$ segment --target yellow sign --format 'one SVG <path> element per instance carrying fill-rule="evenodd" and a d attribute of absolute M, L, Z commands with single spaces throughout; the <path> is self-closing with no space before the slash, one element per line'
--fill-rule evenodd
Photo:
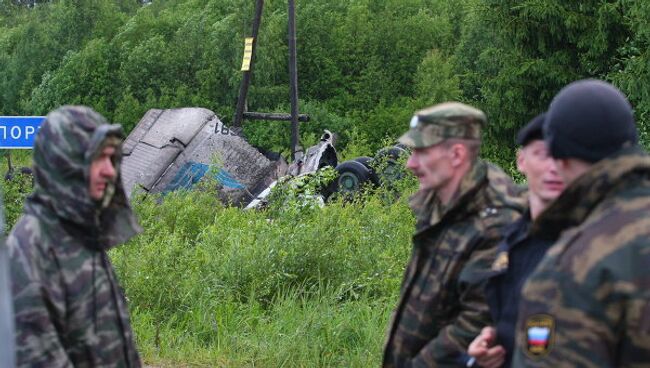
<path fill-rule="evenodd" d="M 250 71 L 250 68 L 252 56 L 253 44 L 254 38 L 250 37 L 246 38 L 245 39 L 245 46 L 243 56 L 241 71 Z"/>

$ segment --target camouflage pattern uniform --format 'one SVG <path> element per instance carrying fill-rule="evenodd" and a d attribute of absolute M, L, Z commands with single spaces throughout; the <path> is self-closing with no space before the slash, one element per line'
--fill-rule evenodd
<path fill-rule="evenodd" d="M 9 270 L 8 249 L 6 248 L 4 239 L 5 229 L 4 218 L 1 195 L 0 198 L 0 342 L 0 367 L 6 367 L 11 368 L 15 366 L 15 362 L 14 343 L 13 338 L 14 334 L 13 319 L 13 310 L 10 281 L 9 276 Z"/>
<path fill-rule="evenodd" d="M 463 366 L 466 348 L 483 327 L 490 323 L 490 314 L 483 295 L 480 275 L 489 269 L 494 259 L 501 228 L 517 218 L 525 205 L 525 197 L 505 173 L 493 165 L 477 160 L 463 179 L 455 196 L 447 206 L 443 207 L 432 190 L 422 190 L 411 198 L 411 206 L 417 218 L 416 232 L 413 238 L 412 256 L 405 273 L 399 303 L 393 315 L 385 347 L 383 367 L 424 367 Z M 418 112 L 411 122 L 411 129 L 399 141 L 411 147 L 425 147 L 439 143 L 448 138 L 480 139 L 480 123 L 486 121 L 483 113 L 466 105 L 449 103 Z"/>
<path fill-rule="evenodd" d="M 126 199 L 119 175 L 119 146 L 114 163 L 118 176 L 115 183 L 108 184 L 102 201 L 92 201 L 89 192 L 89 168 L 91 163 L 107 144 L 119 144 L 124 137 L 120 125 L 108 125 L 102 116 L 87 107 L 65 106 L 50 113 L 37 134 L 33 156 L 34 163 L 35 189 L 25 202 L 24 213 L 12 230 L 7 241 L 10 253 L 16 327 L 17 365 L 23 367 L 139 367 L 141 363 L 134 344 L 126 303 L 106 251 L 134 236 L 140 229 Z"/>
<path fill-rule="evenodd" d="M 524 286 L 517 327 L 514 367 L 646 367 L 650 366 L 650 208 L 650 156 L 638 148 L 627 148 L 618 154 L 599 161 L 567 188 L 564 192 L 535 222 L 532 230 L 550 237 L 562 234 Z"/>

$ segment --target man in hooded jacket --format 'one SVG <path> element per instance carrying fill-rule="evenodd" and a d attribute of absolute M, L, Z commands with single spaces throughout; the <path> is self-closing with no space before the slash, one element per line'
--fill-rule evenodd
<path fill-rule="evenodd" d="M 19 367 L 140 367 L 141 363 L 134 343 L 125 299 L 118 284 L 115 273 L 106 252 L 111 248 L 123 243 L 139 232 L 140 228 L 125 196 L 120 177 L 121 145 L 124 135 L 120 125 L 109 125 L 101 115 L 88 107 L 76 106 L 64 106 L 50 113 L 38 132 L 33 153 L 35 187 L 33 193 L 27 198 L 23 214 L 7 238 L 10 255 L 16 334 L 16 363 Z"/>

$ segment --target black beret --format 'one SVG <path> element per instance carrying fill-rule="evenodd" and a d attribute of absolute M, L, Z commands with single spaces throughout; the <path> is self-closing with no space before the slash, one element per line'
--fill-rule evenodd
<path fill-rule="evenodd" d="M 577 158 L 593 163 L 613 154 L 621 149 L 638 143 L 638 135 L 634 120 L 632 107 L 622 92 L 612 85 L 604 81 L 589 79 L 574 82 L 566 86 L 555 96 L 548 109 L 544 125 L 544 135 L 551 154 L 555 158 Z"/>
<path fill-rule="evenodd" d="M 532 119 L 528 124 L 523 127 L 518 131 L 516 139 L 516 143 L 521 146 L 525 146 L 529 143 L 534 140 L 543 140 L 543 126 L 546 114 L 543 112 Z"/>

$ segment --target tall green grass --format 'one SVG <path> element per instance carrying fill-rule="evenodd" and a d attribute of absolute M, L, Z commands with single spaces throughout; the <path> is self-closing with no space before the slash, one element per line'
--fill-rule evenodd
<path fill-rule="evenodd" d="M 112 251 L 111 256 L 127 295 L 138 345 L 147 363 L 166 366 L 279 367 L 363 367 L 380 365 L 382 344 L 390 313 L 397 301 L 402 274 L 410 252 L 410 238 L 414 225 L 414 220 L 404 198 L 386 204 L 383 194 L 367 194 L 353 203 L 333 202 L 324 207 L 292 206 L 290 211 L 247 211 L 222 205 L 208 191 L 175 192 L 162 198 L 137 199 L 134 204 L 145 232 L 129 243 Z"/>
<path fill-rule="evenodd" d="M 351 202 L 335 201 L 322 208 L 283 201 L 265 211 L 247 211 L 222 205 L 212 193 L 200 190 L 191 192 L 175 192 L 162 197 L 137 198 L 132 203 L 145 231 L 130 242 L 113 250 L 110 254 L 128 299 L 137 343 L 145 362 L 156 366 L 241 367 L 366 367 L 379 365 L 389 316 L 397 301 L 402 274 L 410 252 L 410 238 L 415 222 L 406 203 L 406 194 L 395 200 L 395 192 L 368 192 Z M 30 177 L 20 177 L 3 183 L 8 226 L 12 225 L 20 214 L 25 195 L 31 191 Z M 30 152 L 17 152 L 12 155 L 16 166 L 29 166 Z M 398 183 L 396 192 L 407 193 L 415 188 L 411 178 Z M 3 159 L 0 166 L 2 172 L 6 172 L 6 163 Z"/>
<path fill-rule="evenodd" d="M 6 227 L 5 231 L 8 232 L 22 213 L 25 198 L 32 192 L 32 179 L 31 175 L 25 175 L 21 173 L 21 168 L 31 168 L 31 150 L 6 150 L 0 149 L 0 192 L 3 196 L 4 212 L 6 223 Z M 9 171 L 9 161 L 13 169 Z M 6 180 L 10 175 L 12 180 Z"/>

